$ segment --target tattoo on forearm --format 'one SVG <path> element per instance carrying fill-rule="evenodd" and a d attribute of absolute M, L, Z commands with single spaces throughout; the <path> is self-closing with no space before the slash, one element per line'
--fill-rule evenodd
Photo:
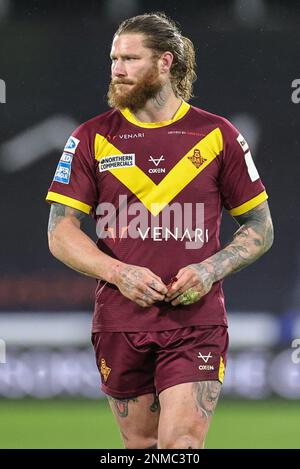
<path fill-rule="evenodd" d="M 117 399 L 113 398 L 110 396 L 108 396 L 109 401 L 113 404 L 114 408 L 115 409 L 118 416 L 124 418 L 128 416 L 128 405 L 130 401 L 134 402 L 138 402 L 138 398 L 122 399 Z"/>
<path fill-rule="evenodd" d="M 69 216 L 73 216 L 75 217 L 80 221 L 85 217 L 85 213 L 81 211 L 65 205 L 58 203 L 52 203 L 51 205 L 49 218 L 48 231 L 50 233 L 52 232 L 61 220 Z"/>
<path fill-rule="evenodd" d="M 251 238 L 254 245 L 262 250 L 262 254 L 270 248 L 273 242 L 273 226 L 270 213 L 267 202 L 263 202 L 262 204 L 240 216 L 235 218 L 241 226 L 234 235 L 234 240 L 242 238 Z"/>
<path fill-rule="evenodd" d="M 154 413 L 155 412 L 159 410 L 160 408 L 160 404 L 159 399 L 157 395 L 153 394 L 153 398 L 154 398 L 153 402 L 150 407 L 150 411 Z"/>
<path fill-rule="evenodd" d="M 195 400 L 196 408 L 200 412 L 202 417 L 207 420 L 211 417 L 216 407 L 218 400 L 221 388 L 221 383 L 218 381 L 203 381 L 201 382 L 197 382 L 193 383 L 193 392 Z"/>
<path fill-rule="evenodd" d="M 253 262 L 263 255 L 271 246 L 273 242 L 273 226 L 267 202 L 264 202 L 254 209 L 240 216 L 235 218 L 241 226 L 235 233 L 231 242 L 223 249 L 204 262 L 208 272 L 214 272 L 214 281 L 218 281 L 227 275 L 239 271 Z"/>

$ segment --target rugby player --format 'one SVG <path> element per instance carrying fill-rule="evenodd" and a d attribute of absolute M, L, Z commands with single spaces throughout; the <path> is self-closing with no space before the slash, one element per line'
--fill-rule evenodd
<path fill-rule="evenodd" d="M 195 79 L 195 53 L 193 43 L 182 34 L 176 24 L 162 13 L 151 13 L 130 18 L 121 23 L 113 38 L 111 50 L 111 80 L 108 93 L 109 110 L 80 125 L 68 139 L 47 196 L 51 206 L 49 225 L 49 247 L 54 256 L 72 269 L 98 279 L 92 329 L 92 341 L 104 391 L 117 421 L 126 448 L 202 448 L 216 407 L 224 376 L 228 343 L 228 329 L 222 284 L 224 278 L 242 269 L 260 258 L 273 244 L 273 229 L 265 189 L 252 159 L 248 143 L 237 129 L 226 119 L 189 104 Z M 240 225 L 228 245 L 221 249 L 219 235 L 223 207 Z M 98 237 L 97 245 L 81 229 L 81 221 L 87 213 L 95 219 Z"/>

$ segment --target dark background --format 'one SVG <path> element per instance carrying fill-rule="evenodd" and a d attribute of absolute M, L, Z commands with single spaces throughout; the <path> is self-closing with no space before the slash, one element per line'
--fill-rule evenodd
<path fill-rule="evenodd" d="M 49 209 L 44 199 L 66 140 L 73 129 L 80 123 L 107 110 L 106 94 L 110 76 L 109 54 L 112 37 L 120 21 L 129 16 L 162 9 L 161 1 L 43 1 L 24 0 L 6 1 L 0 0 L 0 78 L 6 82 L 6 104 L 0 104 L 0 193 L 1 215 L 0 274 L 0 310 L 48 311 L 53 310 L 92 310 L 95 281 L 71 271 L 50 256 L 47 245 L 47 225 Z M 275 242 L 271 251 L 252 266 L 224 281 L 228 309 L 232 311 L 267 311 L 280 314 L 299 310 L 300 285 L 299 226 L 299 128 L 300 106 L 291 102 L 292 80 L 299 78 L 300 14 L 299 2 L 287 1 L 203 1 L 165 2 L 163 10 L 174 19 L 180 22 L 183 34 L 191 38 L 197 48 L 198 78 L 191 103 L 232 120 L 248 140 L 262 179 L 266 186 L 275 228 Z M 226 243 L 236 228 L 229 216 L 224 212 L 222 240 Z M 87 222 L 87 228 L 94 237 L 93 222 Z"/>

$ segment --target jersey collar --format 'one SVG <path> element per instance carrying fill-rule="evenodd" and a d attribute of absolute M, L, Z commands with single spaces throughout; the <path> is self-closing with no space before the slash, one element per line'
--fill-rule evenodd
<path fill-rule="evenodd" d="M 175 114 L 171 120 L 159 122 L 144 122 L 138 121 L 128 108 L 127 108 L 120 110 L 120 111 L 124 118 L 133 124 L 139 127 L 148 128 L 157 128 L 169 125 L 175 122 L 184 117 L 189 110 L 190 106 L 187 102 L 183 101 L 182 102 L 180 106 Z"/>

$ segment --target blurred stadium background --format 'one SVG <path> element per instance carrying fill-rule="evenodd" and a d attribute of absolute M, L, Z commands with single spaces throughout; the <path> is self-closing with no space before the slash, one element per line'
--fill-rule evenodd
<path fill-rule="evenodd" d="M 118 431 L 105 399 L 99 390 L 99 379 L 90 342 L 90 329 L 95 282 L 70 271 L 49 255 L 46 236 L 48 211 L 44 198 L 66 139 L 78 124 L 107 109 L 105 97 L 110 75 L 109 53 L 112 36 L 119 22 L 126 17 L 144 12 L 162 10 L 181 23 L 183 32 L 193 40 L 197 50 L 198 78 L 192 103 L 231 119 L 248 140 L 268 193 L 275 226 L 276 239 L 272 250 L 253 266 L 226 280 L 225 285 L 231 337 L 230 353 L 222 400 L 217 410 L 207 442 L 207 448 L 299 448 L 300 349 L 299 133 L 300 95 L 295 88 L 299 85 L 300 4 L 296 1 L 262 0 L 167 1 L 157 0 L 102 0 L 70 1 L 0 0 L 0 198 L 1 202 L 0 323 L 0 448 L 122 448 Z M 225 243 L 230 237 L 235 224 L 224 214 L 222 238 Z M 94 226 L 88 221 L 85 227 L 94 238 Z"/>

